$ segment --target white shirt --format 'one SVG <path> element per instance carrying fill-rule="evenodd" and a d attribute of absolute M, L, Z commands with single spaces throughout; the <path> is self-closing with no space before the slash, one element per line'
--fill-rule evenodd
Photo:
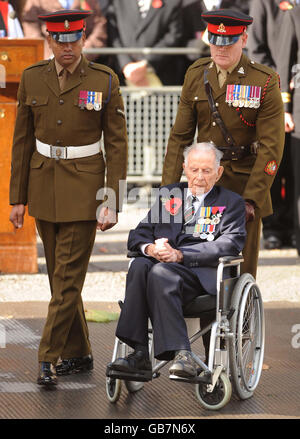
<path fill-rule="evenodd" d="M 12 6 L 9 3 L 8 8 L 8 37 L 11 38 L 23 38 L 24 36 L 19 20 L 16 18 L 10 18 L 14 16 L 15 12 Z"/>
<path fill-rule="evenodd" d="M 222 1 L 223 0 L 203 0 L 206 8 L 210 11 L 211 10 L 214 8 L 219 9 L 221 5 Z"/>

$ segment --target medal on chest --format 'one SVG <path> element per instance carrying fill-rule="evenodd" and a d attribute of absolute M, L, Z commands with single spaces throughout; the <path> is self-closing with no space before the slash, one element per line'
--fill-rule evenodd
<path fill-rule="evenodd" d="M 260 107 L 261 93 L 261 87 L 257 86 L 244 85 L 236 84 L 228 84 L 226 91 L 226 103 L 230 106 L 242 108 L 242 107 L 249 108 L 254 108 L 256 109 Z"/>
<path fill-rule="evenodd" d="M 200 209 L 200 214 L 194 229 L 193 236 L 195 237 L 199 237 L 204 240 L 211 241 L 215 239 L 214 235 L 216 227 L 220 222 L 224 211 L 227 208 L 224 206 L 202 206 Z"/>
<path fill-rule="evenodd" d="M 102 106 L 102 92 L 91 91 L 87 91 L 81 90 L 79 93 L 79 106 L 82 110 L 86 109 L 90 111 L 92 110 L 99 111 L 101 110 Z"/>

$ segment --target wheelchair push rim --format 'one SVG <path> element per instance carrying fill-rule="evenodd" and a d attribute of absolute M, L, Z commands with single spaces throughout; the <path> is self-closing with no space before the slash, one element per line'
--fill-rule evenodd
<path fill-rule="evenodd" d="M 230 347 L 230 367 L 236 392 L 241 399 L 246 399 L 252 395 L 258 384 L 261 374 L 263 362 L 264 350 L 264 340 L 265 336 L 264 327 L 264 317 L 262 297 L 259 289 L 255 282 L 254 278 L 249 274 L 242 275 L 233 295 L 232 304 L 236 311 L 231 320 L 231 328 L 234 335 Z"/>

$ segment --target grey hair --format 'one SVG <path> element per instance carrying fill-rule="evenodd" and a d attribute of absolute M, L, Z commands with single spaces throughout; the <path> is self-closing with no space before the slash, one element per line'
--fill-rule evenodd
<path fill-rule="evenodd" d="M 210 151 L 214 153 L 215 155 L 216 168 L 218 168 L 220 165 L 221 160 L 223 156 L 223 152 L 217 148 L 213 142 L 203 142 L 199 143 L 196 143 L 192 145 L 185 148 L 183 153 L 185 166 L 188 162 L 188 156 L 191 151 Z"/>

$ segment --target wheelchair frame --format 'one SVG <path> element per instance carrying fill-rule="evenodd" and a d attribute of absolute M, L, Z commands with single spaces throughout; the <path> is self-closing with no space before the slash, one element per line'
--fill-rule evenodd
<path fill-rule="evenodd" d="M 265 333 L 263 303 L 260 291 L 253 277 L 247 273 L 240 275 L 240 265 L 243 261 L 243 257 L 223 257 L 219 259 L 217 275 L 216 316 L 214 321 L 204 328 L 198 331 L 189 338 L 191 345 L 211 329 L 208 364 L 207 366 L 193 351 L 192 356 L 198 366 L 196 378 L 184 378 L 170 374 L 169 379 L 194 383 L 196 387 L 196 396 L 203 407 L 210 410 L 217 410 L 225 406 L 231 398 L 233 388 L 239 399 L 247 399 L 252 396 L 260 378 L 263 362 Z M 122 381 L 124 381 L 129 392 L 135 392 L 141 389 L 145 382 L 160 376 L 160 370 L 170 361 L 158 361 L 154 359 L 152 330 L 149 326 L 149 351 L 152 362 L 152 378 L 148 379 L 138 374 L 128 374 L 110 369 L 108 364 L 106 375 L 106 391 L 109 401 L 114 403 L 120 398 Z M 119 357 L 126 357 L 130 348 L 116 337 L 112 358 L 112 362 Z M 235 271 L 235 277 L 223 280 L 224 270 L 227 266 Z M 201 313 L 194 318 L 202 317 Z"/>

